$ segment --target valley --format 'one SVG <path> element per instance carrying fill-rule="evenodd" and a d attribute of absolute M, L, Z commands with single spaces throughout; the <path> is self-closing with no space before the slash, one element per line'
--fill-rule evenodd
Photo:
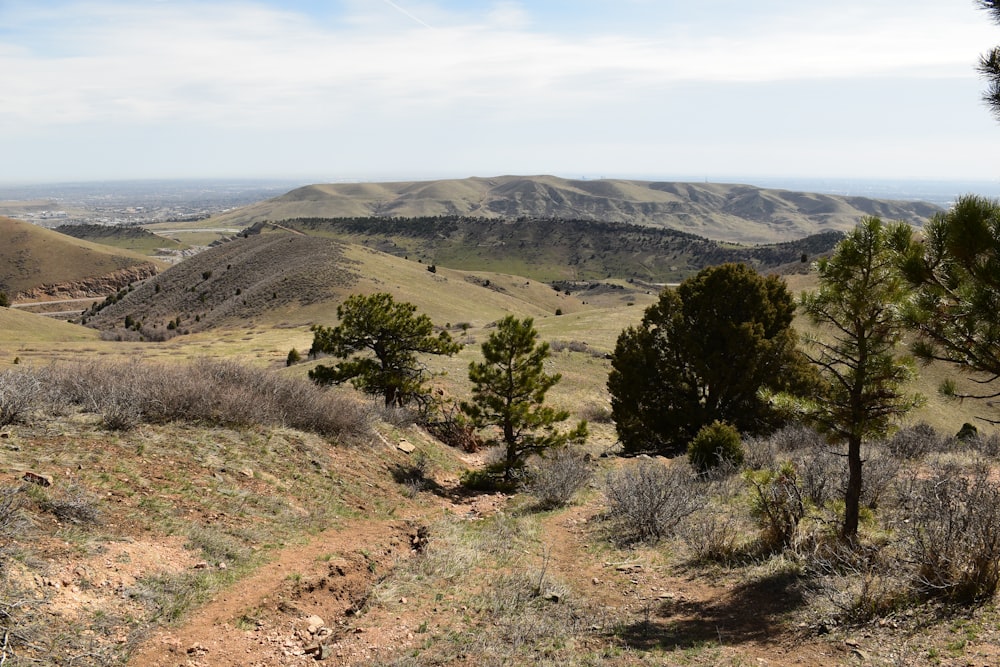
<path fill-rule="evenodd" d="M 741 471 L 696 483 L 701 505 L 667 540 L 628 541 L 609 513 L 606 495 L 612 475 L 644 462 L 686 467 L 684 457 L 621 457 L 606 384 L 618 335 L 639 322 L 662 288 L 720 262 L 745 261 L 762 272 L 782 272 L 792 292 L 816 288 L 811 262 L 830 253 L 863 210 L 923 223 L 936 207 L 712 186 L 484 178 L 426 184 L 315 185 L 199 221 L 145 225 L 150 233 L 170 229 L 177 248 L 226 237 L 171 264 L 156 258 L 164 236 L 81 228 L 79 239 L 49 231 L 4 260 L 20 269 L 0 276 L 0 288 L 22 302 L 100 299 L 69 323 L 17 308 L 0 308 L 0 403 L 34 390 L 20 418 L 0 426 L 0 526 L 5 540 L 0 612 L 5 664 L 144 665 L 555 665 L 993 665 L 1000 657 L 1000 616 L 992 602 L 957 608 L 931 601 L 877 609 L 867 617 L 846 595 L 881 601 L 897 583 L 867 561 L 817 566 L 836 504 L 817 507 L 800 543 L 772 554 L 753 550 L 760 528 L 752 512 L 752 488 Z M 346 297 L 377 292 L 414 305 L 462 346 L 454 357 L 423 357 L 434 395 L 451 402 L 470 399 L 468 369 L 502 317 L 529 317 L 552 351 L 545 371 L 562 375 L 547 401 L 590 425 L 583 453 L 593 476 L 565 507 L 543 507 L 531 490 L 473 491 L 462 480 L 496 458 L 493 449 L 468 451 L 445 444 L 412 411 L 388 409 L 346 385 L 320 391 L 305 378 L 323 359 L 307 358 L 315 325 L 332 326 Z M 880 441 L 869 452 L 873 472 L 886 466 L 882 503 L 891 518 L 866 526 L 863 538 L 895 555 L 889 535 L 906 531 L 904 494 L 933 472 L 953 466 L 972 471 L 974 455 L 994 455 L 995 429 L 979 420 L 984 404 L 945 398 L 936 387 L 954 371 L 936 362 L 921 368 L 913 387 L 929 399 L 904 425 L 934 428 L 941 436 L 918 455 Z M 802 434 L 747 440 L 748 458 L 765 466 L 787 459 L 812 466 Z M 952 437 L 966 421 L 981 425 L 981 444 L 957 444 Z M 4 238 L 35 239 L 36 229 L 5 219 Z M 681 191 L 699 206 L 678 212 Z M 45 477 L 50 487 L 25 481 L 26 472 Z M 837 457 L 822 474 L 839 480 Z M 800 317 L 794 325 L 803 335 L 815 329 Z M 642 204 L 638 193 L 659 198 L 657 206 Z M 287 364 L 292 349 L 302 353 L 301 363 Z M 109 276 L 149 266 L 149 273 Z"/>

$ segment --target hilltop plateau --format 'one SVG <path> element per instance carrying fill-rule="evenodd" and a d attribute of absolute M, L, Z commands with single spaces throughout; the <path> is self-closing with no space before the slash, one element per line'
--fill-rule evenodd
<path fill-rule="evenodd" d="M 847 231 L 864 215 L 876 215 L 888 220 L 902 220 L 919 225 L 940 208 L 928 203 L 806 193 L 760 188 L 747 185 L 619 180 L 572 180 L 549 176 L 502 176 L 493 178 L 474 178 L 417 182 L 316 184 L 299 188 L 280 196 L 214 217 L 212 223 L 221 226 L 247 226 L 258 222 L 310 218 L 411 218 L 451 216 L 505 220 L 549 218 L 628 223 L 672 229 L 713 239 L 744 243 L 772 243 L 788 241 L 827 231 Z"/>

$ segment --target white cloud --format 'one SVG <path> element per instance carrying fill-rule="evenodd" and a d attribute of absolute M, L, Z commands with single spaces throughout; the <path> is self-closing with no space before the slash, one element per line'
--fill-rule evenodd
<path fill-rule="evenodd" d="M 74 151 L 96 153 L 87 140 L 129 160 L 128 146 L 112 146 L 115 135 L 143 141 L 156 136 L 161 156 L 175 153 L 180 165 L 195 149 L 219 162 L 230 152 L 245 170 L 256 158 L 267 164 L 322 165 L 333 160 L 374 170 L 387 163 L 409 169 L 432 162 L 486 174 L 499 170 L 532 172 L 588 166 L 592 173 L 611 160 L 651 172 L 658 160 L 701 165 L 744 151 L 729 163 L 753 165 L 764 157 L 785 160 L 785 149 L 762 150 L 760 146 L 815 138 L 809 160 L 846 159 L 841 148 L 821 144 L 857 135 L 862 146 L 877 128 L 900 126 L 885 119 L 894 94 L 908 95 L 907 126 L 926 127 L 956 112 L 944 107 L 924 108 L 912 102 L 940 90 L 937 80 L 962 81 L 964 96 L 954 105 L 990 124 L 986 112 L 977 107 L 977 55 L 1000 41 L 1000 31 L 970 5 L 924 1 L 845 2 L 833 7 L 789 0 L 765 0 L 737 16 L 733 8 L 747 4 L 724 0 L 684 5 L 684 17 L 671 14 L 670 3 L 636 0 L 604 4 L 617 14 L 605 24 L 599 16 L 574 15 L 570 25 L 526 2 L 436 4 L 433 0 L 350 0 L 307 4 L 333 10 L 311 15 L 296 11 L 295 1 L 271 5 L 243 0 L 157 2 L 0 0 L 0 142 L 7 148 L 73 139 Z M 851 112 L 846 95 L 863 95 L 877 116 Z M 676 152 L 678 127 L 695 138 L 683 153 Z M 581 10 L 601 5 L 601 0 L 581 0 Z"/>
<path fill-rule="evenodd" d="M 765 27 L 755 24 L 743 34 L 676 34 L 639 38 L 618 34 L 570 35 L 530 28 L 524 5 L 500 1 L 478 22 L 424 9 L 442 24 L 432 30 L 412 20 L 406 26 L 349 21 L 319 23 L 299 14 L 248 3 L 105 3 L 71 5 L 46 19 L 32 21 L 44 46 L 16 42 L 0 49 L 0 84 L 14 104 L 0 108 L 0 118 L 9 123 L 63 123 L 99 119 L 140 122 L 177 118 L 220 123 L 271 123 L 286 117 L 309 123 L 363 112 L 374 105 L 440 109 L 486 102 L 498 110 L 515 111 L 530 96 L 532 110 L 558 113 L 575 104 L 612 96 L 643 97 L 649 89 L 684 82 L 766 81 L 822 77 L 871 77 L 891 73 L 907 76 L 974 76 L 972 64 L 980 51 L 988 47 L 994 31 L 983 16 L 950 17 L 940 8 L 931 16 L 893 16 L 866 11 L 800 14 Z"/>

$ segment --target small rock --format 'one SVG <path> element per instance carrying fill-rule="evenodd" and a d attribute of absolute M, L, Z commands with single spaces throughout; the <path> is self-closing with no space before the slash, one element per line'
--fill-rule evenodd
<path fill-rule="evenodd" d="M 228 565 L 224 562 L 219 562 L 217 566 L 219 570 L 226 570 Z"/>
<path fill-rule="evenodd" d="M 244 468 L 239 471 L 239 473 L 243 476 L 249 478 L 253 478 L 254 476 L 254 472 L 252 469 L 248 468 Z"/>
<path fill-rule="evenodd" d="M 414 445 L 405 439 L 401 439 L 397 445 L 397 449 L 403 452 L 408 454 L 412 453 L 417 449 Z"/>
<path fill-rule="evenodd" d="M 204 646 L 200 644 L 196 643 L 187 649 L 186 654 L 194 656 L 202 656 L 208 653 L 208 649 Z"/>
<path fill-rule="evenodd" d="M 44 487 L 50 487 L 53 482 L 52 476 L 35 473 L 27 470 L 22 477 L 24 481 Z"/>
<path fill-rule="evenodd" d="M 309 633 L 313 635 L 317 634 L 321 628 L 325 626 L 325 620 L 315 614 L 306 619 L 307 628 Z"/>
<path fill-rule="evenodd" d="M 598 585 L 602 582 L 601 581 L 599 578 L 595 577 L 592 580 L 592 584 L 594 585 Z"/>
<path fill-rule="evenodd" d="M 206 569 L 210 566 L 209 565 L 206 561 L 201 561 L 193 565 L 194 569 Z"/>
<path fill-rule="evenodd" d="M 408 601 L 406 597 L 402 597 L 399 599 L 399 603 L 404 605 L 407 604 L 407 600 Z"/>
<path fill-rule="evenodd" d="M 553 602 L 558 603 L 561 599 L 560 593 L 553 591 L 549 591 L 544 594 L 543 599 Z"/>

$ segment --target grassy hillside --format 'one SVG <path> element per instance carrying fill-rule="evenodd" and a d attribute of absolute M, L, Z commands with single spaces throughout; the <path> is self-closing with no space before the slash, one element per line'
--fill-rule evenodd
<path fill-rule="evenodd" d="M 483 270 L 520 275 L 547 282 L 601 280 L 614 278 L 663 283 L 678 282 L 705 267 L 728 262 L 744 262 L 763 272 L 805 270 L 809 264 L 801 262 L 829 252 L 842 236 L 839 232 L 828 232 L 785 243 L 751 246 L 722 243 L 687 233 L 636 225 L 578 220 L 540 219 L 503 220 L 455 217 L 391 219 L 371 218 L 281 220 L 276 223 L 256 223 L 248 231 L 255 233 L 276 227 L 363 244 L 391 254 L 456 269 Z"/>
<path fill-rule="evenodd" d="M 14 219 L 0 217 L 0 238 L 4 239 L 0 247 L 0 291 L 5 291 L 12 296 L 45 285 L 76 282 L 99 278 L 121 270 L 148 264 L 150 260 L 140 254 L 78 239 Z"/>
<path fill-rule="evenodd" d="M 321 184 L 302 187 L 279 197 L 215 217 L 205 223 L 214 226 L 245 226 L 258 222 L 299 218 L 460 216 L 514 220 L 522 217 L 572 219 L 606 222 L 627 222 L 684 231 L 713 239 L 746 243 L 771 243 L 787 241 L 831 230 L 844 231 L 854 226 L 862 215 L 877 215 L 887 219 L 901 219 L 919 226 L 939 208 L 922 202 L 890 201 L 795 192 L 742 185 L 615 180 L 570 180 L 549 176 L 504 176 L 500 177 L 414 182 L 351 184 Z"/>
<path fill-rule="evenodd" d="M 13 353 L 15 344 L 60 343 L 74 341 L 92 341 L 98 338 L 97 332 L 82 326 L 11 308 L 0 308 L 0 355 Z M 4 360 L 0 359 L 0 365 Z"/>
<path fill-rule="evenodd" d="M 103 225 L 61 225 L 54 230 L 75 238 L 130 251 L 149 256 L 156 256 L 162 250 L 178 251 L 190 247 L 174 239 L 158 235 L 137 226 Z"/>

